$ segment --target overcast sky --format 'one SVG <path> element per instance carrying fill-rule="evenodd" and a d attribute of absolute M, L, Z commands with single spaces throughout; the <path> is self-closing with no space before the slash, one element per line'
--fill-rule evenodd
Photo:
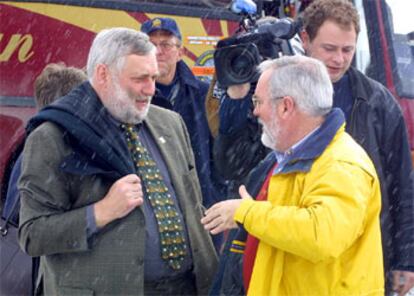
<path fill-rule="evenodd" d="M 414 0 L 387 0 L 387 4 L 388 3 L 392 9 L 393 16 L 393 20 L 395 33 L 400 33 L 406 34 L 414 31 L 414 19 L 413 15 L 414 11 Z"/>

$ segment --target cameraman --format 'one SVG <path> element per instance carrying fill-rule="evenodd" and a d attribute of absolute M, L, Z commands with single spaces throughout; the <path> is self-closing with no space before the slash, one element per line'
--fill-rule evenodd
<path fill-rule="evenodd" d="M 253 113 L 252 96 L 256 87 L 256 82 L 248 82 L 243 84 L 228 86 L 220 100 L 219 119 L 219 132 L 215 141 L 213 153 L 215 163 L 217 168 L 224 178 L 234 181 L 233 187 L 237 193 L 238 185 L 242 183 L 247 174 L 271 151 L 260 142 L 261 132 L 261 127 Z M 289 42 L 292 49 L 295 54 L 303 54 L 304 52 L 299 36 L 295 35 Z M 258 26 L 274 22 L 278 18 L 271 16 L 266 16 L 256 21 Z"/>
<path fill-rule="evenodd" d="M 253 115 L 252 94 L 255 88 L 255 83 L 244 83 L 246 84 L 229 86 L 221 99 L 219 114 L 219 132 L 215 141 L 213 153 L 216 166 L 220 173 L 228 180 L 233 180 L 238 183 L 242 181 L 256 164 L 266 156 L 269 151 L 260 141 L 261 132 L 261 128 L 257 120 Z"/>

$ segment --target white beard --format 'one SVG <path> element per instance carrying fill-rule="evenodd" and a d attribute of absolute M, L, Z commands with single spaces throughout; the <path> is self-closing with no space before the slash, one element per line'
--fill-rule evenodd
<path fill-rule="evenodd" d="M 116 79 L 114 79 L 112 96 L 107 100 L 105 106 L 108 110 L 110 114 L 120 121 L 124 123 L 135 124 L 141 123 L 146 117 L 148 113 L 152 97 L 148 96 L 138 96 L 133 94 L 122 88 Z M 134 103 L 140 100 L 145 100 L 149 102 L 145 109 L 140 111 L 136 107 Z"/>
<path fill-rule="evenodd" d="M 280 131 L 279 125 L 276 121 L 272 121 L 271 128 L 270 128 L 264 123 L 260 120 L 259 121 L 259 122 L 262 126 L 262 130 L 261 141 L 263 145 L 273 150 L 277 150 L 276 148 L 279 143 L 279 139 Z"/>

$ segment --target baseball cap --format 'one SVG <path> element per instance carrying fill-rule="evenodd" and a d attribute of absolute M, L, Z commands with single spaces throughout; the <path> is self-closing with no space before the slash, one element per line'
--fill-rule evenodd
<path fill-rule="evenodd" d="M 155 31 L 160 30 L 164 30 L 169 32 L 181 40 L 182 39 L 180 31 L 177 24 L 174 19 L 168 18 L 166 18 L 158 17 L 153 19 L 145 21 L 142 25 L 140 30 L 144 33 L 149 34 Z"/>

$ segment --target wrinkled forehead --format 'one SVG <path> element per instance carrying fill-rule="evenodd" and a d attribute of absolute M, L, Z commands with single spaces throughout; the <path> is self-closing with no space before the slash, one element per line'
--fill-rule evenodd
<path fill-rule="evenodd" d="M 158 74 L 158 69 L 155 51 L 152 51 L 144 55 L 131 54 L 124 57 L 124 61 L 123 65 L 120 70 L 121 70 L 121 74 L 125 74 L 129 75 L 134 74 L 134 76 L 138 76 L 145 75 L 153 76 Z"/>

